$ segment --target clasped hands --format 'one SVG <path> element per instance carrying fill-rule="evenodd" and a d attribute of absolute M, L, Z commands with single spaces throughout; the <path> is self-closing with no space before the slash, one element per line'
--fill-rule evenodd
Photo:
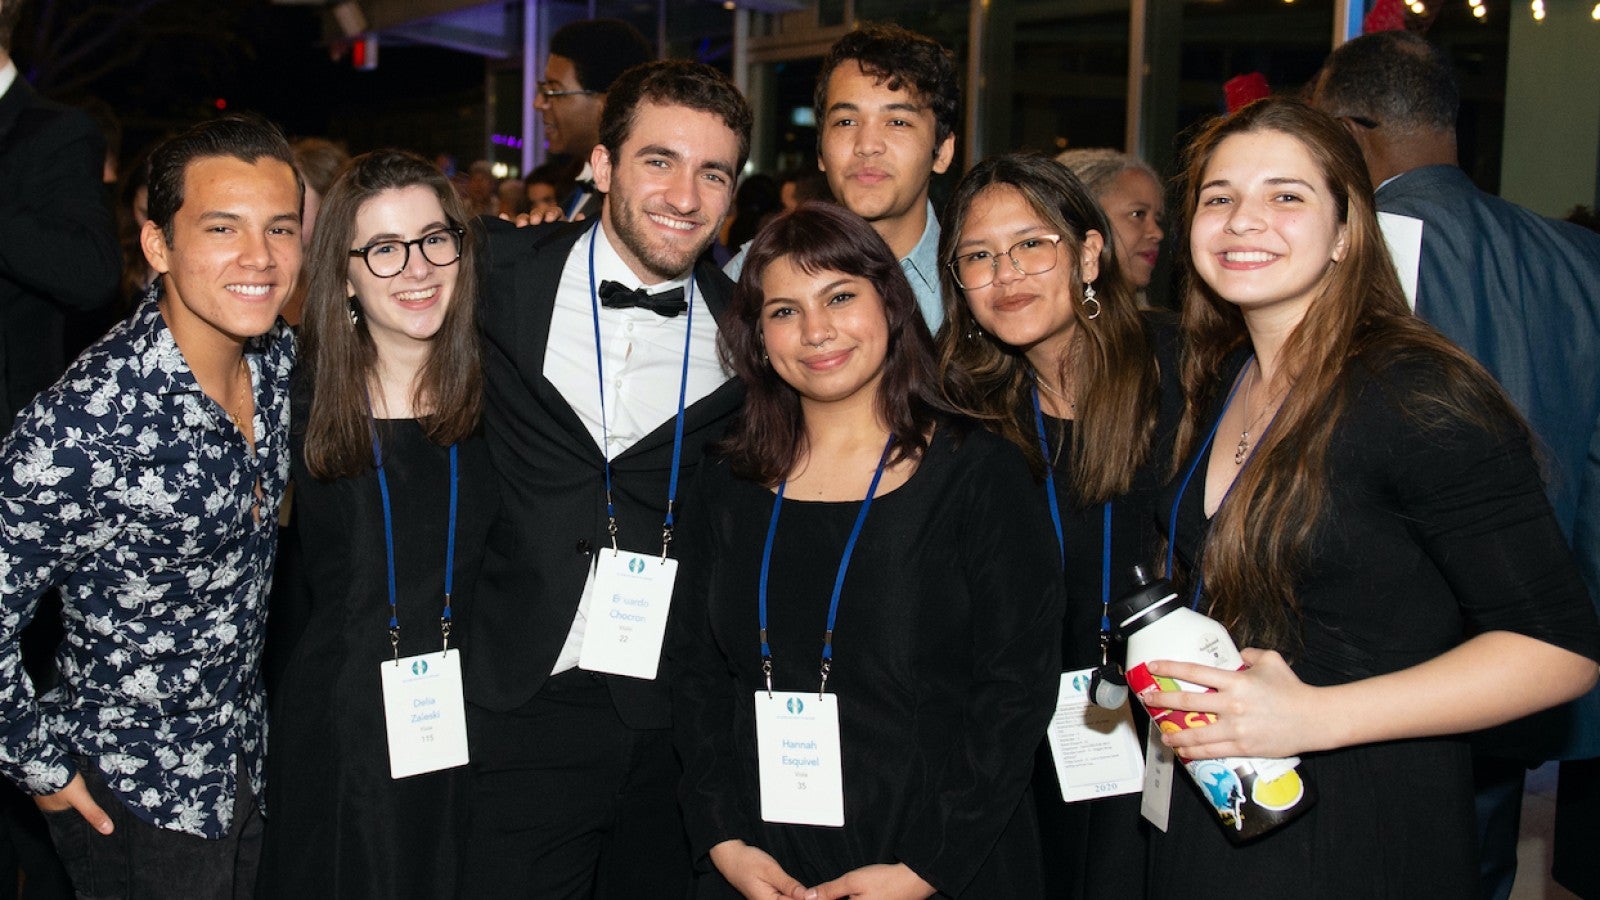
<path fill-rule="evenodd" d="M 723 877 L 748 900 L 833 900 L 837 898 L 854 897 L 872 900 L 922 900 L 935 894 L 935 889 L 904 864 L 865 866 L 846 873 L 831 881 L 808 888 L 788 874 L 771 855 L 740 840 L 729 840 L 718 844 L 710 850 L 711 860 Z"/>

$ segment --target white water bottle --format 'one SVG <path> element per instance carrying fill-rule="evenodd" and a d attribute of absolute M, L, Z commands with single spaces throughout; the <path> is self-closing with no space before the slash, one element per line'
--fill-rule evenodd
<path fill-rule="evenodd" d="M 1157 659 L 1194 663 L 1230 670 L 1247 668 L 1225 626 L 1185 606 L 1168 580 L 1151 578 L 1141 565 L 1133 567 L 1136 587 L 1110 607 L 1114 640 L 1125 647 L 1124 666 L 1129 686 L 1142 700 L 1152 691 L 1213 691 L 1207 687 L 1149 673 L 1146 664 Z M 1299 757 L 1280 759 L 1232 757 L 1190 761 L 1177 754 L 1234 844 L 1259 836 L 1295 818 L 1316 802 L 1313 787 L 1298 771 Z M 1162 734 L 1207 726 L 1218 718 L 1213 714 L 1172 710 L 1144 704 Z"/>

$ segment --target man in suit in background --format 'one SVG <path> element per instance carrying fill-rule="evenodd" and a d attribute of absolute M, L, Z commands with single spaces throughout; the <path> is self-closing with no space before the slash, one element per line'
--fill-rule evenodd
<path fill-rule="evenodd" d="M 668 666 L 660 663 L 659 649 L 599 665 L 596 656 L 650 643 L 600 645 L 615 623 L 611 589 L 603 586 L 619 560 L 636 560 L 640 571 L 675 568 L 676 549 L 668 539 L 685 479 L 708 443 L 718 438 L 743 395 L 716 358 L 717 318 L 731 295 L 732 283 L 703 257 L 727 215 L 749 147 L 752 112 L 731 81 L 707 65 L 666 60 L 633 68 L 613 84 L 590 160 L 605 201 L 598 221 L 521 228 L 492 220 L 482 297 L 487 434 L 504 487 L 504 515 L 488 546 L 484 576 L 463 651 L 474 793 L 463 892 L 473 897 L 683 896 L 691 864 L 676 797 L 679 770 L 672 746 Z M 664 630 L 666 603 L 654 625 Z"/>
<path fill-rule="evenodd" d="M 97 127 L 86 114 L 41 98 L 21 76 L 10 56 L 11 40 L 24 0 L 0 0 L 0 434 L 7 430 L 20 409 L 64 372 L 63 328 L 64 310 L 92 311 L 112 301 L 122 266 L 112 218 L 102 197 L 101 176 L 104 165 L 104 142 Z"/>
<path fill-rule="evenodd" d="M 1547 492 L 1561 527 L 1573 547 L 1592 597 L 1600 601 L 1600 368 L 1593 363 L 1600 346 L 1600 237 L 1573 224 L 1551 220 L 1479 190 L 1459 167 L 1455 133 L 1459 94 L 1452 67 L 1437 47 L 1407 31 L 1385 31 L 1351 40 L 1333 53 L 1313 84 L 1313 104 L 1343 121 L 1363 152 L 1380 211 L 1412 217 L 1423 224 L 1415 311 L 1479 360 L 1500 382 L 1540 439 L 1547 468 Z M 1523 777 L 1526 768 L 1548 759 L 1585 760 L 1600 755 L 1600 692 L 1599 688 L 1577 701 L 1480 735 L 1475 744 L 1483 897 L 1507 897 L 1514 879 Z M 1575 870 L 1595 871 L 1587 858 Z"/>
<path fill-rule="evenodd" d="M 533 105 L 540 112 L 550 153 L 571 158 L 567 185 L 563 185 L 562 211 L 567 217 L 593 219 L 601 211 L 602 191 L 597 189 L 589 161 L 591 152 L 599 140 L 600 121 L 608 93 L 621 72 L 655 58 L 650 44 L 634 26 L 615 18 L 574 21 L 556 31 L 551 37 L 549 54 Z"/>

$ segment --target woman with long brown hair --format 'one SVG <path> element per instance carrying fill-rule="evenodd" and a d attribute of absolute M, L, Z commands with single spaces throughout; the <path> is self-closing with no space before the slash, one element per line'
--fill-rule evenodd
<path fill-rule="evenodd" d="M 1308 813 L 1249 845 L 1231 847 L 1196 790 L 1174 787 L 1168 831 L 1152 837 L 1152 896 L 1471 896 L 1477 884 L 1470 765 L 1464 733 L 1504 722 L 1577 696 L 1595 682 L 1600 638 L 1592 608 L 1542 491 L 1528 430 L 1492 379 L 1469 357 L 1409 313 L 1383 243 L 1359 150 L 1340 124 L 1295 101 L 1269 98 L 1212 124 L 1190 147 L 1185 207 L 1191 276 L 1185 314 L 1187 415 L 1181 431 L 1168 528 L 1180 587 L 1198 608 L 1227 625 L 1250 667 L 1236 672 L 1171 662 L 1151 664 L 1151 673 L 1216 689 L 1213 693 L 1156 692 L 1152 705 L 1216 715 L 1214 723 L 1163 738 L 1185 758 L 1299 756 L 1320 797 Z"/>
<path fill-rule="evenodd" d="M 746 385 L 746 405 L 716 459 L 701 468 L 684 571 L 691 585 L 674 616 L 673 656 L 683 668 L 674 686 L 675 728 L 685 771 L 681 794 L 693 854 L 711 863 L 697 896 L 794 897 L 925 897 L 1041 897 L 1033 809 L 1024 802 L 1032 752 L 1053 705 L 1061 595 L 1043 504 L 1016 449 L 953 416 L 936 379 L 932 342 L 897 259 L 868 223 L 837 206 L 811 203 L 779 216 L 754 240 L 722 330 L 724 358 Z"/>
<path fill-rule="evenodd" d="M 1042 155 L 1010 154 L 983 161 L 963 178 L 950 201 L 942 242 L 948 327 L 941 335 L 941 367 L 960 403 L 1026 453 L 1052 510 L 1067 598 L 1061 665 L 1068 674 L 1100 666 L 1109 656 L 1108 602 L 1130 588 L 1132 566 L 1152 564 L 1160 548 L 1153 514 L 1170 465 L 1172 437 L 1182 406 L 1177 380 L 1176 323 L 1161 313 L 1141 312 L 1120 265 L 1115 235 L 1098 203 L 1071 171 Z M 1144 844 L 1136 777 L 1114 787 L 1121 795 L 1093 797 L 1091 784 L 1063 784 L 1048 745 L 1040 744 L 1033 784 L 1043 838 L 1046 881 L 1051 897 L 1136 897 L 1142 892 Z"/>
<path fill-rule="evenodd" d="M 462 659 L 462 617 L 470 614 L 481 549 L 497 507 L 494 477 L 479 425 L 481 381 L 475 310 L 475 254 L 464 212 L 450 182 L 429 163 L 409 153 L 384 149 L 351 160 L 325 197 L 311 251 L 291 437 L 295 529 L 283 552 L 292 556 L 294 580 L 274 601 L 276 653 L 287 657 L 272 700 L 264 889 L 269 897 L 453 897 L 466 798 L 465 731 L 459 681 L 447 683 Z M 428 753 L 458 736 L 462 744 L 453 755 Z"/>

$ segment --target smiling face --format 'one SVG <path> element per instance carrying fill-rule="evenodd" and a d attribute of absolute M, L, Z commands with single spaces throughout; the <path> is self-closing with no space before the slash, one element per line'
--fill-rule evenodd
<path fill-rule="evenodd" d="M 145 221 L 140 242 L 153 269 L 164 276 L 165 291 L 161 308 L 167 325 L 186 353 L 246 340 L 269 331 L 292 291 L 300 271 L 302 256 L 300 237 L 300 193 L 294 171 L 287 163 L 266 156 L 251 163 L 229 156 L 199 157 L 185 167 L 183 203 L 173 216 L 170 244 L 156 222 Z"/>
<path fill-rule="evenodd" d="M 1164 234 L 1160 222 L 1163 217 L 1163 198 L 1159 184 L 1144 171 L 1132 168 L 1121 171 L 1098 199 L 1112 226 L 1120 267 L 1134 287 L 1142 290 L 1150 283 Z"/>
<path fill-rule="evenodd" d="M 1269 314 L 1290 325 L 1299 321 L 1319 289 L 1330 266 L 1345 256 L 1346 229 L 1322 171 L 1299 138 L 1275 130 L 1234 134 L 1218 144 L 1202 175 L 1190 233 L 1190 248 L 1196 272 L 1217 295 L 1250 314 Z"/>
<path fill-rule="evenodd" d="M 628 135 L 614 160 L 604 145 L 597 145 L 591 158 L 597 189 L 606 193 L 601 216 L 608 238 L 633 273 L 646 285 L 682 277 L 714 240 L 731 206 L 739 154 L 739 139 L 718 114 L 681 106 L 642 102 L 635 108 Z"/>
<path fill-rule="evenodd" d="M 892 248 L 901 253 L 896 226 L 905 221 L 918 223 L 915 233 L 907 236 L 912 246 L 919 237 L 931 174 L 945 172 L 953 158 L 954 135 L 936 141 L 937 124 L 934 112 L 924 100 L 904 85 L 898 90 L 889 89 L 887 79 L 865 73 L 858 62 L 850 61 L 839 66 L 829 75 L 819 149 L 819 167 L 825 172 L 832 192 L 846 208 L 874 224 Z"/>
<path fill-rule="evenodd" d="M 888 344 L 888 326 L 883 299 L 868 279 L 831 270 L 807 273 L 786 256 L 773 260 L 761 273 L 762 298 L 760 334 L 774 372 L 801 396 L 802 406 L 855 402 L 874 403 L 883 374 Z"/>
<path fill-rule="evenodd" d="M 959 257 L 982 253 L 996 262 L 993 284 L 962 292 L 976 322 L 988 333 L 1001 342 L 1021 350 L 1035 369 L 1054 373 L 1077 325 L 1077 305 L 1082 296 L 1082 280 L 1098 278 L 1103 237 L 1090 229 L 1080 247 L 1037 212 L 1018 189 L 1006 184 L 995 184 L 982 190 L 973 200 L 959 229 L 955 252 Z M 1023 275 L 1005 254 L 1020 242 L 1045 239 L 1052 234 L 1063 238 L 1056 246 L 1054 267 L 1039 274 Z"/>
<path fill-rule="evenodd" d="M 360 257 L 350 257 L 347 287 L 362 311 L 368 332 L 381 357 L 387 352 L 431 340 L 442 326 L 461 266 L 454 264 L 442 266 L 430 263 L 417 244 L 397 253 L 408 254 L 403 270 L 388 278 L 377 277 Z M 422 184 L 380 192 L 363 203 L 355 216 L 355 247 L 370 247 L 385 241 L 409 241 L 437 234 L 440 240 L 453 240 L 451 236 L 438 233 L 451 226 L 435 192 Z M 384 263 L 374 259 L 381 269 Z"/>
<path fill-rule="evenodd" d="M 604 94 L 567 94 L 548 99 L 540 92 L 536 92 L 533 105 L 540 112 L 550 153 L 569 154 L 581 157 L 589 153 L 598 140 L 599 123 L 604 104 Z M 558 54 L 550 54 L 539 88 L 554 91 L 579 91 L 585 88 L 577 81 L 577 73 L 572 60 Z"/>

